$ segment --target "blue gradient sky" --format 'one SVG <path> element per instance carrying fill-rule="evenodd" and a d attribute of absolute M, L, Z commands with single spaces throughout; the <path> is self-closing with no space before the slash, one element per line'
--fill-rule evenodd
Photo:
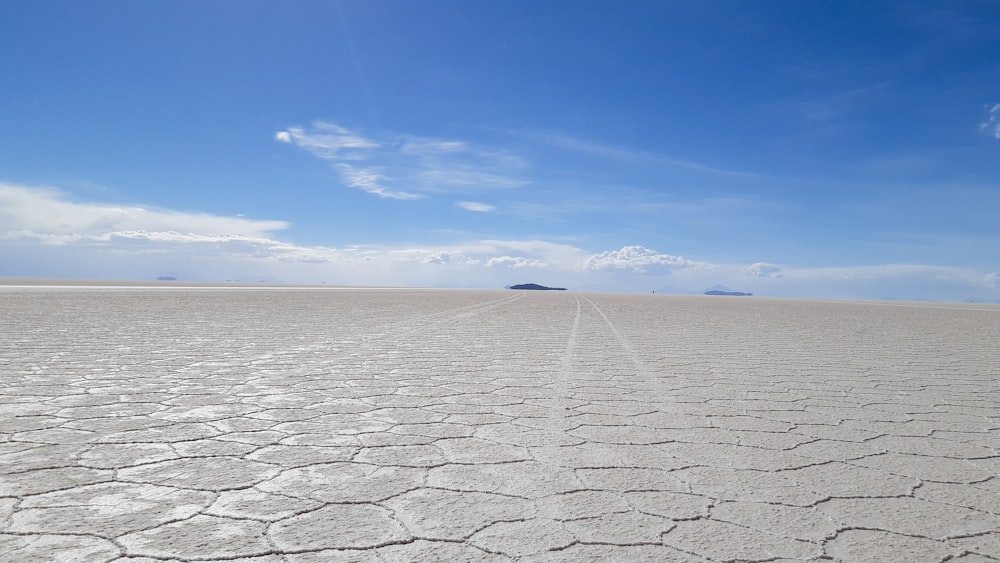
<path fill-rule="evenodd" d="M 1000 5 L 988 2 L 581 2 L 577 1 L 67 2 L 8 1 L 0 10 L 0 276 L 270 280 L 309 283 L 494 287 L 529 281 L 586 289 L 701 291 L 716 284 L 766 295 L 860 298 L 1000 299 Z"/>

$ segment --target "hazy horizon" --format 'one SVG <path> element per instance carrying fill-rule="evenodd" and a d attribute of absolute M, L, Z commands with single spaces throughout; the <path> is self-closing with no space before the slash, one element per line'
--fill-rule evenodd
<path fill-rule="evenodd" d="M 760 296 L 1000 302 L 1000 65 L 1000 6 L 954 2 L 714 3 L 436 2 L 342 1 L 281 5 L 263 2 L 91 2 L 7 3 L 0 7 L 1 90 L 0 165 L 0 276 L 132 280 L 245 281 L 302 284 L 493 288 L 523 283 L 602 291 L 698 293 L 717 285 Z"/>

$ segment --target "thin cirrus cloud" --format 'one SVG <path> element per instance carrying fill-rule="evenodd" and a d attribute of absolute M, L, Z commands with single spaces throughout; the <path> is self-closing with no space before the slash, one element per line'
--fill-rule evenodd
<path fill-rule="evenodd" d="M 422 195 L 410 192 L 393 190 L 386 187 L 392 181 L 375 168 L 362 168 L 342 163 L 338 163 L 333 166 L 340 174 L 342 179 L 349 185 L 379 197 L 403 200 L 421 199 Z"/>
<path fill-rule="evenodd" d="M 483 203 L 468 201 L 460 201 L 455 203 L 456 206 L 469 211 L 476 212 L 490 212 L 495 211 L 496 207 L 495 206 Z"/>
<path fill-rule="evenodd" d="M 364 160 L 366 156 L 366 151 L 379 148 L 379 144 L 345 128 L 334 124 L 321 121 L 316 121 L 312 129 L 308 130 L 301 127 L 291 127 L 284 131 L 280 131 L 275 134 L 275 139 L 281 142 L 294 144 L 321 158 L 333 160 Z"/>
<path fill-rule="evenodd" d="M 1000 140 L 1000 104 L 995 104 L 989 109 L 987 117 L 979 126 L 980 130 L 988 134 L 994 138 Z"/>
<path fill-rule="evenodd" d="M 519 138 L 567 151 L 619 161 L 642 161 L 656 163 L 673 168 L 687 169 L 691 171 L 720 176 L 751 177 L 760 176 L 754 173 L 723 168 L 693 161 L 631 148 L 611 145 L 552 131 L 538 130 L 507 130 L 506 133 Z"/>
<path fill-rule="evenodd" d="M 396 134 L 388 134 L 377 137 L 368 136 L 333 123 L 317 121 L 309 127 L 291 127 L 274 134 L 275 141 L 294 145 L 331 164 L 345 185 L 361 190 L 381 198 L 413 200 L 444 193 L 475 193 L 500 189 L 519 188 L 529 182 L 521 176 L 526 163 L 519 155 L 458 140 L 446 140 Z"/>

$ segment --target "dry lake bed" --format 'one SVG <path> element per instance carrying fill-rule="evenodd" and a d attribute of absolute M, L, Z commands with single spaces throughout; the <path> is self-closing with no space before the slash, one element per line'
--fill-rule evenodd
<path fill-rule="evenodd" d="M 46 286 L 37 284 L 0 286 L 0 561 L 127 562 L 235 560 L 248 562 L 393 561 L 994 561 L 1000 558 L 1000 307 L 984 305 L 838 302 L 560 292 L 180 286 Z"/>

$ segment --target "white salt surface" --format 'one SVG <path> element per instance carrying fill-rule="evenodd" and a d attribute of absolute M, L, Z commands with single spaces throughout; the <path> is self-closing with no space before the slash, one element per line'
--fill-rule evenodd
<path fill-rule="evenodd" d="M 980 305 L 893 304 L 541 292 L 319 288 L 66 286 L 47 284 L 0 286 L 0 561 L 191 561 L 236 559 L 249 562 L 473 560 L 498 561 L 725 561 L 730 560 L 983 561 L 1000 554 L 1000 308 Z"/>

